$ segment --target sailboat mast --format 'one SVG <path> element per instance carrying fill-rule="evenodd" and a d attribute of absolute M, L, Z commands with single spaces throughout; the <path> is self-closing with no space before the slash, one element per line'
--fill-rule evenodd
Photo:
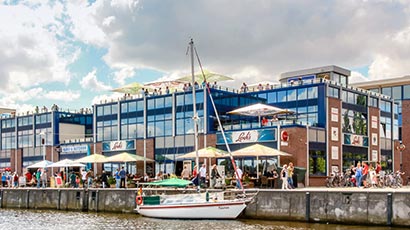
<path fill-rule="evenodd" d="M 199 168 L 200 170 L 199 163 L 198 143 L 198 118 L 196 106 L 196 88 L 195 81 L 194 62 L 194 43 L 192 38 L 189 44 L 191 59 L 191 64 L 192 84 L 193 104 L 193 111 L 194 131 L 194 144 L 196 155 L 196 168 L 198 180 L 198 188 L 200 188 L 200 181 Z"/>

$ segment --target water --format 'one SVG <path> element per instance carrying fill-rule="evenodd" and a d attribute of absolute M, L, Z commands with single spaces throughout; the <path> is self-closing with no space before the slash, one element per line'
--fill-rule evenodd
<path fill-rule="evenodd" d="M 42 230 L 72 230 L 109 229 L 163 229 L 176 230 L 191 229 L 216 230 L 220 229 L 231 230 L 300 230 L 308 229 L 315 230 L 321 230 L 334 229 L 339 230 L 356 229 L 365 230 L 400 229 L 398 228 L 367 226 L 348 226 L 325 224 L 313 224 L 297 222 L 285 222 L 252 220 L 206 220 L 175 220 L 155 219 L 142 217 L 136 214 L 118 214 L 96 213 L 75 212 L 36 210 L 0 209 L 0 229 L 23 229 L 27 230 L 31 229 Z"/>

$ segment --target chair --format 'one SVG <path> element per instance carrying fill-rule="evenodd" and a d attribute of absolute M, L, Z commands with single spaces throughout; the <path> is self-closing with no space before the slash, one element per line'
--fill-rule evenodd
<path fill-rule="evenodd" d="M 264 186 L 268 187 L 268 177 L 266 176 L 262 176 L 261 179 L 261 185 L 260 183 L 261 188 Z"/>

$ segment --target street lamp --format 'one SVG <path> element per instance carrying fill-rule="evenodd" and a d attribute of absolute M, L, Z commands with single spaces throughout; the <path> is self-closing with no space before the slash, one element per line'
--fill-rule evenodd
<path fill-rule="evenodd" d="M 40 142 L 42 149 L 43 161 L 45 161 L 45 157 L 46 153 L 45 148 L 45 136 L 46 136 L 44 132 L 40 132 L 39 135 L 41 138 L 41 144 Z"/>
<path fill-rule="evenodd" d="M 397 146 L 397 148 L 400 152 L 400 172 L 404 171 L 403 170 L 402 158 L 402 154 L 406 147 L 405 146 L 402 142 L 401 140 L 399 146 Z"/>

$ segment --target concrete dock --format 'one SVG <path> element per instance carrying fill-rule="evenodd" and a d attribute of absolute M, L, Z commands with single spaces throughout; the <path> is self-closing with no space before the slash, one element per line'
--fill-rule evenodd
<path fill-rule="evenodd" d="M 280 220 L 295 221 L 368 225 L 401 226 L 406 227 L 410 226 L 410 187 L 394 189 L 330 188 L 301 188 L 293 190 L 261 189 L 253 189 L 248 191 L 259 191 L 253 202 L 248 205 L 242 217 L 252 219 Z M 118 212 L 129 213 L 133 212 L 136 205 L 135 199 L 139 189 L 94 189 L 48 188 L 44 189 L 30 188 L 18 188 L 14 189 L 2 188 L 0 192 L 0 208 L 41 209 L 50 209 L 74 211 L 107 212 Z M 178 189 L 143 189 L 146 193 L 150 194 L 154 193 L 158 194 L 165 193 L 169 194 L 182 192 Z M 189 190 L 186 192 L 193 192 L 196 190 Z"/>

